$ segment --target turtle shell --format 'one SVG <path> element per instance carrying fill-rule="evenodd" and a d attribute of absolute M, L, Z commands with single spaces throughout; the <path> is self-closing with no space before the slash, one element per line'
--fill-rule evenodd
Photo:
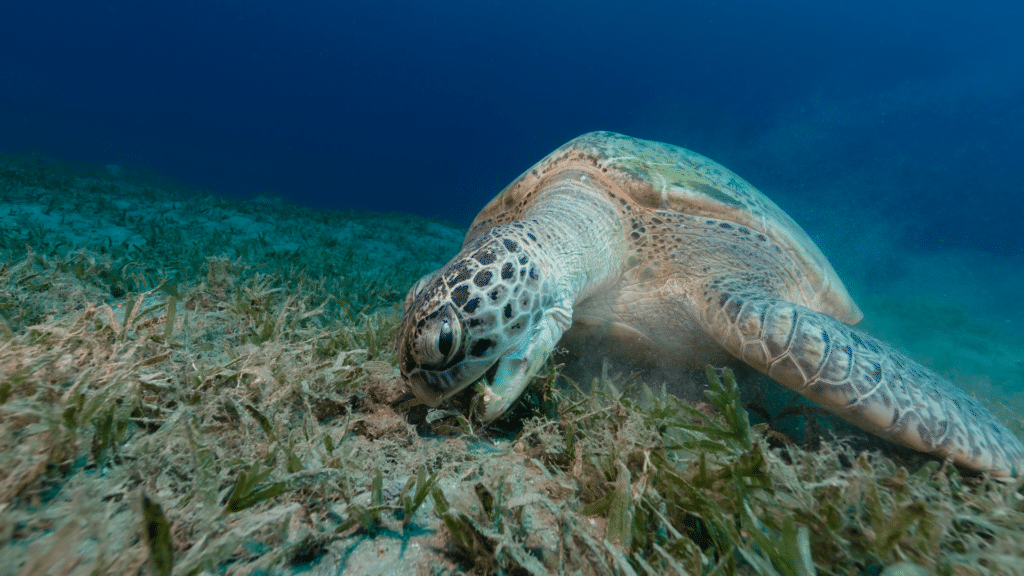
<path fill-rule="evenodd" d="M 804 304 L 851 324 L 861 320 L 862 314 L 828 260 L 802 228 L 772 201 L 750 184 L 720 164 L 695 152 L 673 145 L 639 139 L 610 132 L 592 132 L 576 138 L 557 149 L 524 173 L 503 190 L 482 209 L 472 224 L 465 240 L 466 244 L 488 229 L 520 219 L 532 203 L 545 189 L 544 182 L 566 170 L 580 171 L 600 180 L 622 202 L 631 203 L 636 210 L 666 211 L 736 223 L 769 237 L 781 246 L 801 269 L 801 273 L 813 293 L 806 295 Z"/>

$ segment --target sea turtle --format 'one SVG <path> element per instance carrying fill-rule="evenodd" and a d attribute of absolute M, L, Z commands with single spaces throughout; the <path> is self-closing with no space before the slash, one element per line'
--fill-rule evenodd
<path fill-rule="evenodd" d="M 899 444 L 999 476 L 1017 476 L 1024 468 L 1024 448 L 1018 438 L 984 407 L 955 386 L 892 347 L 852 327 L 863 316 L 829 262 L 803 230 L 773 202 L 740 177 L 710 159 L 683 148 L 607 132 L 593 132 L 568 142 L 523 174 L 486 205 L 472 223 L 460 253 L 444 267 L 424 277 L 409 291 L 397 339 L 399 367 L 414 395 L 431 407 L 475 382 L 482 396 L 480 417 L 489 422 L 505 412 L 552 353 L 566 332 L 601 332 L 621 350 L 654 357 L 670 357 L 692 366 L 723 363 L 729 354 L 865 430 Z"/>

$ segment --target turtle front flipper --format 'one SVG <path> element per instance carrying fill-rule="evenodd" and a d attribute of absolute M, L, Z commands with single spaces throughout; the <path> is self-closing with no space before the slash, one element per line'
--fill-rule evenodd
<path fill-rule="evenodd" d="M 1017 476 L 1024 473 L 1024 444 L 986 408 L 948 381 L 888 345 L 825 314 L 768 295 L 751 286 L 710 282 L 703 289 L 702 319 L 710 335 L 737 358 L 866 431 L 921 452 L 943 457 L 950 455 L 958 465 L 999 476 Z"/>

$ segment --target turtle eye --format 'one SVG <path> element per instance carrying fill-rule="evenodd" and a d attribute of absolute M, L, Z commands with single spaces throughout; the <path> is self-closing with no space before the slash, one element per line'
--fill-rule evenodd
<path fill-rule="evenodd" d="M 436 347 L 442 358 L 447 360 L 455 347 L 456 342 L 458 338 L 458 334 L 454 331 L 450 322 L 446 319 L 442 321 L 438 334 Z M 456 330 L 458 329 L 457 325 Z"/>
<path fill-rule="evenodd" d="M 461 323 L 450 303 L 446 305 L 423 321 L 418 342 L 420 364 L 435 369 L 442 368 L 460 353 L 463 347 Z"/>

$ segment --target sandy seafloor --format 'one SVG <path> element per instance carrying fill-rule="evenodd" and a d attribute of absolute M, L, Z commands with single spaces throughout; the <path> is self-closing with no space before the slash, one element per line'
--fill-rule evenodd
<path fill-rule="evenodd" d="M 134 244 L 141 260 L 148 255 L 146 234 L 137 226 L 124 223 L 159 219 L 164 227 L 180 227 L 184 244 L 195 234 L 219 232 L 230 237 L 232 246 L 252 240 L 280 253 L 305 250 L 310 238 L 329 238 L 358 252 L 357 269 L 339 267 L 334 273 L 402 280 L 405 284 L 387 287 L 390 297 L 383 305 L 397 311 L 413 270 L 417 275 L 442 264 L 457 251 L 464 229 L 403 214 L 336 214 L 321 222 L 302 223 L 295 216 L 308 213 L 273 195 L 237 201 L 213 200 L 200 193 L 143 194 L 148 185 L 128 177 L 120 167 L 67 170 L 52 162 L 36 159 L 42 170 L 61 173 L 65 189 L 47 189 L 45 178 L 28 184 L 11 182 L 0 193 L 0 236 L 4 238 L 1 267 L 15 264 L 14 254 L 24 254 L 23 243 L 42 256 L 79 251 L 102 254 L 105 246 Z M 866 315 L 861 328 L 903 350 L 968 391 L 1001 417 L 1019 435 L 1024 428 L 1024 313 L 1021 287 L 1024 283 L 1024 260 L 957 250 L 954 244 L 942 253 L 916 254 L 898 251 L 895 232 L 873 222 L 868 212 L 831 212 L 824 207 L 800 207 L 789 210 L 827 254 Z M 399 533 L 385 531 L 376 539 L 365 539 L 343 547 L 343 554 L 308 569 L 318 573 L 457 573 L 458 567 L 426 569 L 416 563 L 420 541 L 403 543 Z M 46 319 L 79 313 L 83 307 L 107 304 L 118 314 L 123 311 L 124 299 L 108 293 L 102 301 L 90 301 L 88 294 Z M 17 541 L 18 526 L 5 525 L 6 559 L 23 562 L 35 540 Z M 221 256 L 232 261 L 246 256 L 226 245 Z M 399 490 L 400 480 L 387 480 L 384 492 Z M 150 268 L 172 265 L 166 262 L 148 261 Z M 74 203 L 61 202 L 60 195 L 74 195 Z M 378 367 L 395 378 L 394 367 Z M 75 573 L 67 567 L 52 573 Z"/>

